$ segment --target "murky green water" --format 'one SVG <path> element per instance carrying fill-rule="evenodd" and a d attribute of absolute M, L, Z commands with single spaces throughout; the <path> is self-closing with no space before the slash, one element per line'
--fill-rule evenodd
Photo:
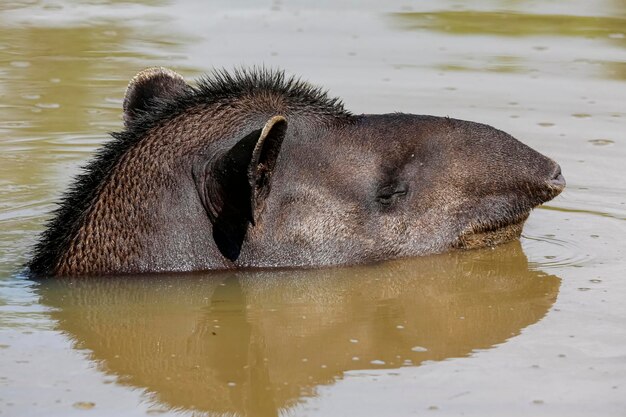
<path fill-rule="evenodd" d="M 626 180 L 626 1 L 620 0 L 554 2 L 525 0 L 388 2 L 222 1 L 153 1 L 19 0 L 0 3 L 0 415 L 186 415 L 309 416 L 382 415 L 549 416 L 617 416 L 626 414 Z M 531 215 L 521 241 L 493 249 L 441 255 L 372 266 L 311 271 L 248 272 L 34 283 L 20 275 L 20 266 L 56 199 L 94 149 L 121 126 L 121 103 L 126 83 L 139 69 L 156 64 L 171 67 L 191 79 L 212 68 L 261 64 L 280 67 L 326 87 L 354 112 L 407 112 L 450 116 L 489 123 L 508 132 L 560 162 L 569 185 L 562 195 Z"/>

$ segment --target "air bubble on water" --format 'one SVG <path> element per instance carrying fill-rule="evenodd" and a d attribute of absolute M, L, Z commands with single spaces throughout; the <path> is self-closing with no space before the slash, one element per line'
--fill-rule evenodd
<path fill-rule="evenodd" d="M 420 346 L 415 346 L 411 348 L 412 351 L 417 352 L 424 352 L 428 351 L 428 349 L 424 347 Z"/>
<path fill-rule="evenodd" d="M 37 103 L 36 106 L 43 109 L 55 109 L 60 108 L 60 104 L 56 103 Z"/>
<path fill-rule="evenodd" d="M 593 140 L 588 140 L 588 142 L 596 146 L 603 146 L 610 145 L 614 143 L 614 141 L 609 139 L 591 139 Z"/>
<path fill-rule="evenodd" d="M 80 401 L 73 404 L 73 406 L 74 408 L 86 410 L 91 409 L 95 407 L 95 403 L 94 402 Z"/>

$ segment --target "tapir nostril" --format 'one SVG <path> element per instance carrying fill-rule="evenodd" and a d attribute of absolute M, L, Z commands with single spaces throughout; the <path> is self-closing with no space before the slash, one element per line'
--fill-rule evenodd
<path fill-rule="evenodd" d="M 552 188 L 560 193 L 565 187 L 565 178 L 561 172 L 561 167 L 557 165 L 552 176 L 548 181 L 548 185 Z"/>
<path fill-rule="evenodd" d="M 566 183 L 564 176 L 562 174 L 560 166 L 557 165 L 556 169 L 553 174 L 551 179 L 548 181 L 549 185 L 550 185 L 556 188 L 562 189 L 565 187 Z"/>
<path fill-rule="evenodd" d="M 550 183 L 556 186 L 563 187 L 565 187 L 566 183 L 566 182 L 562 174 L 558 174 L 557 176 L 550 181 Z"/>

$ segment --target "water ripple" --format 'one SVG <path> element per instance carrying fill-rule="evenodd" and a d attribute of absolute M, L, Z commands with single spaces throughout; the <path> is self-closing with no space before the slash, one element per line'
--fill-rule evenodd
<path fill-rule="evenodd" d="M 551 234 L 541 235 L 534 235 L 525 233 L 523 236 L 524 249 L 526 253 L 531 253 L 542 254 L 541 256 L 533 257 L 533 262 L 530 263 L 531 267 L 544 269 L 549 268 L 572 267 L 580 267 L 592 261 L 595 257 L 585 249 L 581 243 L 570 240 L 566 240 L 558 238 Z"/>

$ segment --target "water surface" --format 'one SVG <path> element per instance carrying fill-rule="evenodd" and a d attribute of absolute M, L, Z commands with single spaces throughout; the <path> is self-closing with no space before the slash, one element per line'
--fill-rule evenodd
<path fill-rule="evenodd" d="M 0 4 L 0 415 L 246 415 L 250 416 L 515 415 L 620 416 L 626 409 L 626 285 L 624 278 L 626 247 L 626 1 L 567 2 L 491 0 L 470 3 L 453 1 L 377 2 L 231 1 L 14 1 Z M 482 121 L 504 130 L 560 162 L 569 186 L 560 197 L 532 213 L 520 241 L 492 249 L 453 253 L 370 266 L 304 271 L 267 271 L 59 281 L 35 283 L 20 275 L 20 267 L 55 202 L 81 165 L 107 137 L 107 132 L 121 129 L 121 104 L 127 80 L 144 67 L 163 64 L 192 80 L 212 68 L 262 64 L 283 68 L 328 89 L 356 113 L 409 112 Z"/>

